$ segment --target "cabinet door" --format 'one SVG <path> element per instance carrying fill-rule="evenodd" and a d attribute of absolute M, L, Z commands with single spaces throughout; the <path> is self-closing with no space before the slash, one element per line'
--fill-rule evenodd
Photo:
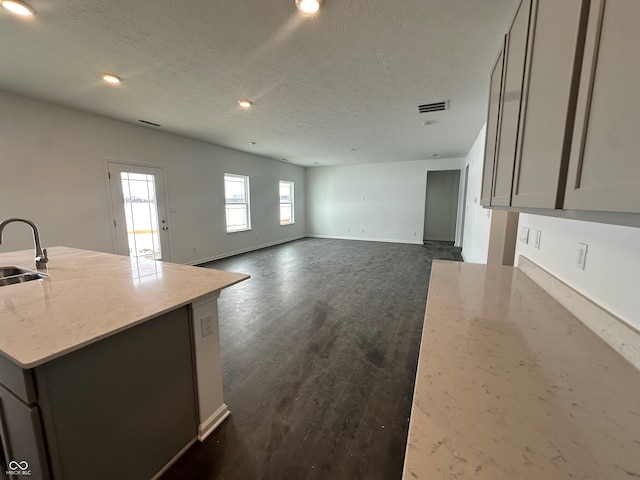
<path fill-rule="evenodd" d="M 34 480 L 50 480 L 50 475 L 39 410 L 36 406 L 25 404 L 0 384 L 0 437 L 6 462 L 17 462 L 22 466 L 26 461 L 27 468 L 23 469 L 31 472 L 26 478 Z M 8 478 L 24 478 L 19 475 L 11 476 Z M 4 478 L 1 473 L 0 478 Z"/>
<path fill-rule="evenodd" d="M 511 202 L 514 166 L 520 114 L 522 92 L 529 26 L 531 0 L 523 0 L 519 7 L 508 35 L 508 43 L 505 60 L 505 74 L 503 83 L 502 102 L 502 109 L 500 117 L 500 126 L 491 205 L 500 206 L 509 206 Z"/>
<path fill-rule="evenodd" d="M 482 185 L 481 192 L 481 205 L 486 206 L 490 206 L 493 181 L 496 148 L 498 140 L 498 132 L 500 111 L 505 49 L 506 39 L 506 35 L 498 57 L 492 69 L 490 80 L 490 90 L 487 121 Z"/>
<path fill-rule="evenodd" d="M 534 0 L 532 9 L 527 58 L 512 200 L 512 207 L 561 208 L 568 163 L 582 55 L 583 39 L 588 9 L 586 0 Z"/>
<path fill-rule="evenodd" d="M 581 79 L 571 151 L 564 205 L 566 209 L 640 213 L 640 107 L 640 63 L 637 58 L 640 47 L 640 2 L 636 0 L 592 0 L 589 14 Z"/>
<path fill-rule="evenodd" d="M 190 319 L 187 307 L 181 307 L 51 361 L 35 368 L 35 382 L 52 472 L 54 479 L 131 480 L 152 478 L 197 435 L 197 418 Z"/>

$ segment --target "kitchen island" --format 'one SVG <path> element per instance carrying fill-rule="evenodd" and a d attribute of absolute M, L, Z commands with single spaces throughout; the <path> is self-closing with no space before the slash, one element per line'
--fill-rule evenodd
<path fill-rule="evenodd" d="M 217 297 L 222 289 L 249 278 L 247 275 L 62 247 L 49 248 L 48 278 L 0 287 L 0 430 L 6 462 L 21 468 L 27 465 L 34 479 L 115 478 L 152 478 L 161 472 L 197 439 L 204 439 L 229 413 L 223 399 L 217 313 Z M 0 265 L 33 268 L 33 250 L 0 254 Z"/>
<path fill-rule="evenodd" d="M 418 364 L 403 479 L 552 480 L 559 479 L 619 480 L 640 478 L 640 371 L 583 324 L 519 268 L 434 261 L 429 291 Z M 525 259 L 527 270 L 540 268 Z M 629 344 L 636 332 L 629 331 L 626 338 Z M 589 302 L 576 292 L 578 302 Z"/>

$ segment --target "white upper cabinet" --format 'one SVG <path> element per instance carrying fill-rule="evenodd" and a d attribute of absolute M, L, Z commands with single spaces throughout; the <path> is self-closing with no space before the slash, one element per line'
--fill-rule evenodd
<path fill-rule="evenodd" d="M 582 55 L 583 40 L 589 3 L 584 0 L 533 0 L 520 119 L 511 205 L 515 207 L 548 208 L 562 208 L 562 200 L 570 149 L 571 137 Z"/>
<path fill-rule="evenodd" d="M 592 0 L 589 14 L 581 76 L 564 203 L 564 209 L 640 213 L 640 0 Z"/>
<path fill-rule="evenodd" d="M 523 82 L 526 57 L 531 5 L 531 0 L 522 0 L 508 34 L 505 58 L 504 77 L 502 82 L 501 109 L 499 120 L 498 136 L 495 160 L 491 206 L 509 206 L 511 202 L 511 196 L 513 180 L 514 164 L 519 124 Z"/>
<path fill-rule="evenodd" d="M 640 214 L 640 0 L 522 0 L 510 30 L 505 51 L 501 94 L 495 107 L 497 68 L 492 71 L 490 105 L 487 126 L 487 141 L 482 205 L 521 208 L 576 210 Z M 492 194 L 488 200 L 486 191 L 490 186 Z M 497 127 L 494 133 L 497 112 Z"/>
<path fill-rule="evenodd" d="M 495 64 L 492 70 L 490 80 L 490 91 L 487 120 L 484 160 L 483 180 L 481 191 L 481 205 L 490 207 L 491 203 L 495 156 L 498 138 L 498 133 L 500 110 L 505 48 L 506 36 Z"/>

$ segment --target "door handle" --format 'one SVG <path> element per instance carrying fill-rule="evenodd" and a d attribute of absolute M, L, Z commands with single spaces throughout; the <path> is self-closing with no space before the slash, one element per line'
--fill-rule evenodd
<path fill-rule="evenodd" d="M 163 230 L 165 231 L 169 229 L 168 228 L 167 226 L 163 226 L 162 229 Z"/>

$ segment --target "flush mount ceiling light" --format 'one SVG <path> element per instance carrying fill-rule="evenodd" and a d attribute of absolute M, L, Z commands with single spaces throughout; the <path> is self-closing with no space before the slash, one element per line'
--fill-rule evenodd
<path fill-rule="evenodd" d="M 256 142 L 252 141 L 251 142 L 250 140 L 249 145 L 253 145 L 251 146 L 258 144 Z"/>
<path fill-rule="evenodd" d="M 119 84 L 122 82 L 122 78 L 114 74 L 110 73 L 103 73 L 101 77 L 105 82 L 112 84 Z"/>
<path fill-rule="evenodd" d="M 295 0 L 296 7 L 302 12 L 308 14 L 312 14 L 316 13 L 319 9 L 321 5 L 322 0 Z"/>
<path fill-rule="evenodd" d="M 19 0 L 0 0 L 0 4 L 6 9 L 13 13 L 18 15 L 27 17 L 36 15 L 35 9 L 26 3 Z"/>
<path fill-rule="evenodd" d="M 238 101 L 238 105 L 243 108 L 246 109 L 250 108 L 253 104 L 251 101 L 244 99 Z"/>

